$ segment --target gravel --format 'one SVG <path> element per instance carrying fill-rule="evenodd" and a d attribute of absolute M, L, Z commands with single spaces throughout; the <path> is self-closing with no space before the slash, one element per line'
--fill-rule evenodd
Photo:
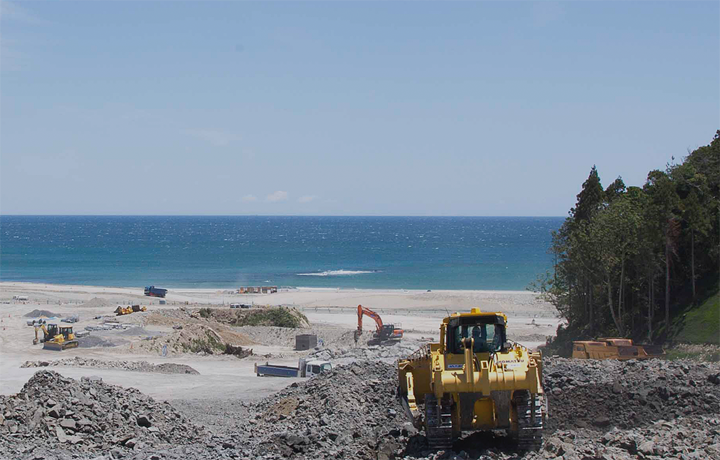
<path fill-rule="evenodd" d="M 710 363 L 653 361 L 588 361 L 551 358 L 544 361 L 545 384 L 551 415 L 542 448 L 536 452 L 517 452 L 505 436 L 489 433 L 470 434 L 455 443 L 453 452 L 429 452 L 422 432 L 418 433 L 406 419 L 396 395 L 396 370 L 393 364 L 360 360 L 334 368 L 332 372 L 297 383 L 256 403 L 221 400 L 203 400 L 203 404 L 172 405 L 157 402 L 136 391 L 85 380 L 77 382 L 43 370 L 35 375 L 18 396 L 1 398 L 0 451 L 9 458 L 93 458 L 111 453 L 114 458 L 145 459 L 295 458 L 302 459 L 381 459 L 401 458 L 450 459 L 521 459 L 534 460 L 561 457 L 565 460 L 656 459 L 664 458 L 693 459 L 720 458 L 720 365 Z M 85 418 L 91 423 L 76 429 Z"/>
<path fill-rule="evenodd" d="M 76 357 L 51 361 L 26 361 L 20 368 L 51 367 L 78 367 L 104 369 L 114 369 L 141 372 L 149 372 L 167 374 L 186 374 L 199 375 L 198 371 L 188 365 L 171 363 L 152 364 L 146 361 L 105 361 L 89 358 Z"/>

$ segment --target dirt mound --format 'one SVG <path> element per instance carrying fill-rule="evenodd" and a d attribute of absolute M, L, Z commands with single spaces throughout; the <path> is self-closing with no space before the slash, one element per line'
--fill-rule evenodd
<path fill-rule="evenodd" d="M 57 317 L 62 316 L 47 310 L 42 310 L 36 309 L 24 315 L 24 317 L 32 318 L 47 317 Z"/>
<path fill-rule="evenodd" d="M 0 451 L 12 458 L 22 458 L 38 446 L 51 452 L 59 446 L 71 451 L 101 451 L 134 449 L 174 444 L 189 443 L 198 438 L 203 432 L 202 428 L 195 426 L 168 403 L 160 403 L 134 389 L 128 389 L 106 384 L 99 380 L 84 378 L 80 381 L 65 378 L 53 371 L 38 371 L 25 385 L 19 394 L 8 397 L 0 395 Z M 45 458 L 36 451 L 32 455 L 36 458 Z M 48 458 L 58 458 L 56 454 L 49 453 Z"/>
<path fill-rule="evenodd" d="M 102 298 L 95 297 L 90 300 L 78 306 L 78 308 L 96 308 L 113 307 L 117 306 L 115 302 Z"/>
<path fill-rule="evenodd" d="M 182 328 L 167 335 L 139 342 L 134 345 L 134 349 L 158 353 L 162 352 L 164 346 L 167 346 L 167 354 L 196 353 L 219 354 L 225 353 L 228 346 L 241 347 L 255 344 L 255 342 L 246 335 L 235 331 L 228 327 L 216 323 L 214 324 L 186 324 Z"/>
<path fill-rule="evenodd" d="M 199 375 L 198 371 L 188 365 L 171 363 L 152 364 L 145 361 L 105 361 L 89 358 L 76 357 L 52 361 L 26 361 L 20 368 L 43 367 L 79 367 L 103 369 L 116 369 L 140 372 L 150 372 L 166 374 L 190 374 Z"/>

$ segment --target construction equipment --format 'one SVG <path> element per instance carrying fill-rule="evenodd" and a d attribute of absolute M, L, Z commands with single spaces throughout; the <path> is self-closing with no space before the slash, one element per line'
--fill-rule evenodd
<path fill-rule="evenodd" d="M 165 297 L 167 293 L 167 289 L 159 288 L 157 288 L 153 286 L 147 286 L 144 290 L 144 295 L 147 296 L 164 298 Z"/>
<path fill-rule="evenodd" d="M 44 344 L 42 348 L 46 349 L 59 351 L 71 348 L 76 348 L 79 344 L 73 332 L 72 326 L 59 326 L 56 324 L 41 325 L 35 326 L 35 337 L 32 344 L 37 345 L 41 340 Z M 42 340 L 39 339 L 38 334 L 39 329 L 43 331 L 43 336 Z"/>
<path fill-rule="evenodd" d="M 665 353 L 661 346 L 655 345 L 634 345 L 631 339 L 619 338 L 600 338 L 594 341 L 573 341 L 573 347 L 572 358 L 579 359 L 615 359 L 619 360 L 663 358 Z"/>
<path fill-rule="evenodd" d="M 272 365 L 268 363 L 264 365 L 255 363 L 254 369 L 257 376 L 299 377 L 310 377 L 331 370 L 332 366 L 329 361 L 317 360 L 306 361 L 304 358 L 299 358 L 298 367 L 276 365 Z"/>
<path fill-rule="evenodd" d="M 441 323 L 439 343 L 429 343 L 398 364 L 399 392 L 403 405 L 417 428 L 424 427 L 428 443 L 433 448 L 449 449 L 463 431 L 505 430 L 521 449 L 535 449 L 540 446 L 547 415 L 547 411 L 542 384 L 542 353 L 530 351 L 519 344 L 506 340 L 507 316 L 501 313 L 488 313 L 474 307 L 469 313 L 453 313 Z"/>
<path fill-rule="evenodd" d="M 119 316 L 131 314 L 135 312 L 141 312 L 147 311 L 147 307 L 138 305 L 133 305 L 131 306 L 129 305 L 124 307 L 122 306 L 118 306 L 115 311 L 116 315 Z"/>
<path fill-rule="evenodd" d="M 379 314 L 359 304 L 357 308 L 358 320 L 358 325 L 354 335 L 355 341 L 356 343 L 362 335 L 362 324 L 363 316 L 367 316 L 375 320 L 376 326 L 376 330 L 373 338 L 368 344 L 375 344 L 392 343 L 401 340 L 404 334 L 400 324 L 384 324 Z"/>

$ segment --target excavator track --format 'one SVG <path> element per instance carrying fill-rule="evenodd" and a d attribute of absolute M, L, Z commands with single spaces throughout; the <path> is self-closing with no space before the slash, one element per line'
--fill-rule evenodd
<path fill-rule="evenodd" d="M 541 445 L 545 419 L 545 410 L 544 401 L 541 395 L 537 394 L 532 395 L 527 392 L 518 392 L 515 397 L 515 403 L 517 411 L 517 422 L 518 426 L 517 441 L 519 450 L 535 450 L 539 449 Z"/>
<path fill-rule="evenodd" d="M 429 394 L 425 396 L 425 429 L 426 437 L 429 447 L 436 449 L 448 449 L 452 448 L 453 440 L 452 419 L 450 402 L 443 400 L 443 404 L 438 404 L 437 399 L 434 395 Z"/>

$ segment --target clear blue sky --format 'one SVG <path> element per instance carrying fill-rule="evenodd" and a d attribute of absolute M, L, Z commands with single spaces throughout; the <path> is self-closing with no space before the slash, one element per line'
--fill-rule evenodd
<path fill-rule="evenodd" d="M 4 214 L 277 214 L 414 215 L 566 215 L 593 164 L 597 164 L 604 186 L 621 174 L 628 185 L 643 185 L 647 172 L 710 142 L 720 123 L 720 47 L 718 2 L 351 3 L 139 2 L 1 2 L 0 209 Z"/>

